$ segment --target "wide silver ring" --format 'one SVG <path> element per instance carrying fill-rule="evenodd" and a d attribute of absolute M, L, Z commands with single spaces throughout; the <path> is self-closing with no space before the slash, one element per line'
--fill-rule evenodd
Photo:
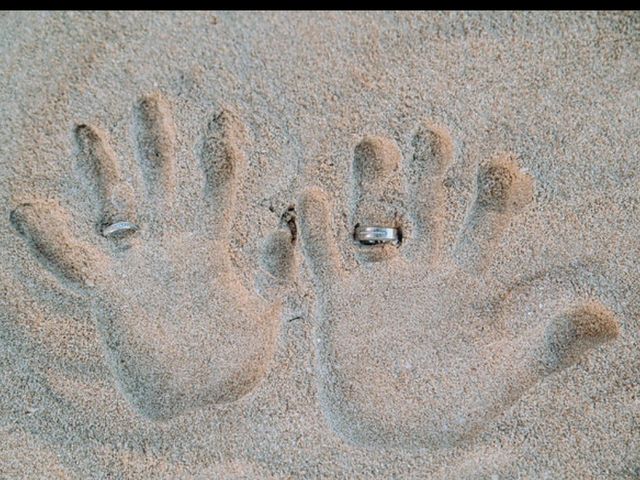
<path fill-rule="evenodd" d="M 393 227 L 373 226 L 356 226 L 354 234 L 354 239 L 364 245 L 392 244 L 397 245 L 400 241 L 398 229 Z"/>
<path fill-rule="evenodd" d="M 138 226 L 132 222 L 124 221 L 119 221 L 111 224 L 105 225 L 102 229 L 102 235 L 105 237 L 121 238 L 125 236 L 138 230 Z"/>

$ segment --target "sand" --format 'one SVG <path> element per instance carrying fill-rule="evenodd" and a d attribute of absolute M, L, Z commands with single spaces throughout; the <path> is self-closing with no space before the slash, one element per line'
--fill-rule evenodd
<path fill-rule="evenodd" d="M 220 478 L 224 479 L 353 478 L 640 478 L 640 156 L 640 16 L 636 13 L 140 13 L 8 12 L 0 15 L 0 257 L 0 478 Z M 365 246 L 353 242 L 355 225 L 395 226 L 401 234 L 401 244 Z M 138 228 L 116 237 L 105 234 L 120 220 Z"/>

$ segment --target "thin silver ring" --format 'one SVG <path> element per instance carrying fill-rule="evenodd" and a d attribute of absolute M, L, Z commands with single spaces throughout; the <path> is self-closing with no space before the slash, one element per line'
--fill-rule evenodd
<path fill-rule="evenodd" d="M 397 245 L 399 242 L 399 233 L 397 228 L 378 226 L 357 226 L 354 233 L 354 239 L 364 245 L 390 244 Z"/>
<path fill-rule="evenodd" d="M 102 229 L 102 236 L 107 237 L 121 238 L 125 236 L 138 230 L 138 226 L 132 222 L 124 221 L 119 221 L 111 224 L 105 225 Z"/>

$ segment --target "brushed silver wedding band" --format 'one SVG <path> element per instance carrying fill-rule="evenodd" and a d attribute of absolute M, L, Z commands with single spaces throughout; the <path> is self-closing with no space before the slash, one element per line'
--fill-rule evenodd
<path fill-rule="evenodd" d="M 354 233 L 355 240 L 364 245 L 392 244 L 396 246 L 399 242 L 399 233 L 397 228 L 378 226 L 357 226 Z"/>
<path fill-rule="evenodd" d="M 132 222 L 124 221 L 119 221 L 108 225 L 105 225 L 102 229 L 102 235 L 105 237 L 121 238 L 125 236 L 138 230 L 138 226 Z"/>

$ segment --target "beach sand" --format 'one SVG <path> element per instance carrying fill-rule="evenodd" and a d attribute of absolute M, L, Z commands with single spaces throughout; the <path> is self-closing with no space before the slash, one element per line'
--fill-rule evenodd
<path fill-rule="evenodd" d="M 367 13 L 142 13 L 6 12 L 0 15 L 0 338 L 0 478 L 209 478 L 232 479 L 345 478 L 525 478 L 640 479 L 640 90 L 640 16 L 636 13 Z M 401 236 L 399 245 L 360 245 L 353 240 L 354 226 L 394 226 Z M 109 227 L 124 220 L 136 230 L 109 237 Z"/>

